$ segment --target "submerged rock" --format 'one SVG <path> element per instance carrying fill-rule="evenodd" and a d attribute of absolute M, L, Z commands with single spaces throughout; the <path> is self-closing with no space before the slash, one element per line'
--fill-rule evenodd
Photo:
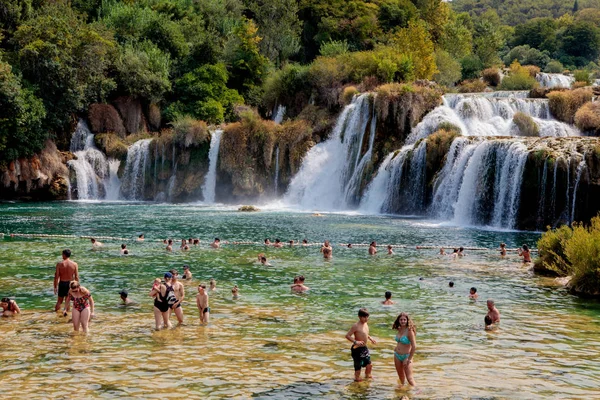
<path fill-rule="evenodd" d="M 238 211 L 243 212 L 257 212 L 261 210 L 256 207 L 251 205 L 245 205 L 238 208 Z"/>

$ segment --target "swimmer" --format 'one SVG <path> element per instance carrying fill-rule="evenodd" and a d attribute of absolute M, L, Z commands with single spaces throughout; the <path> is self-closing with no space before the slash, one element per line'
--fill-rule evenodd
<path fill-rule="evenodd" d="M 171 282 L 176 301 L 170 305 L 170 312 L 175 312 L 176 316 L 178 320 L 179 324 L 183 324 L 183 310 L 181 306 L 183 301 L 185 297 L 185 292 L 184 285 L 177 280 L 179 275 L 177 270 L 173 269 L 169 271 L 172 275 L 172 282 Z"/>
<path fill-rule="evenodd" d="M 126 244 L 121 244 L 121 249 L 120 251 L 121 255 L 126 254 L 125 252 L 127 251 L 126 246 Z"/>
<path fill-rule="evenodd" d="M 305 280 L 304 276 L 301 275 L 294 278 L 294 283 L 291 287 L 292 291 L 299 292 L 304 292 L 309 290 L 310 288 L 304 285 Z"/>
<path fill-rule="evenodd" d="M 474 287 L 470 288 L 469 299 L 477 300 L 478 298 L 477 289 Z"/>
<path fill-rule="evenodd" d="M 163 239 L 163 244 L 166 244 L 164 245 L 168 244 L 168 243 L 167 239 Z"/>
<path fill-rule="evenodd" d="M 523 257 L 523 263 L 531 263 L 531 256 L 530 251 L 527 245 L 525 244 L 524 244 L 521 249 L 518 250 L 518 255 L 522 257 Z"/>
<path fill-rule="evenodd" d="M 365 367 L 365 378 L 368 379 L 372 378 L 372 365 L 369 351 L 367 345 L 367 340 L 370 340 L 374 344 L 378 343 L 369 335 L 368 321 L 369 317 L 368 309 L 362 308 L 358 312 L 359 321 L 354 324 L 347 333 L 345 337 L 347 340 L 353 343 L 351 347 L 351 355 L 353 359 L 355 375 L 354 380 L 356 382 L 363 381 L 360 377 L 361 369 Z"/>
<path fill-rule="evenodd" d="M 461 246 L 459 249 L 458 253 L 457 254 L 458 257 L 463 257 L 465 256 L 464 252 L 464 248 Z"/>
<path fill-rule="evenodd" d="M 173 289 L 170 283 L 172 276 L 168 271 L 164 276 L 165 280 L 164 285 L 159 278 L 155 278 L 153 286 L 149 294 L 149 296 L 154 298 L 154 307 L 155 327 L 157 331 L 164 327 L 171 328 L 172 326 L 169 320 L 169 309 L 168 298 L 172 293 Z M 160 323 L 162 318 L 162 324 Z"/>
<path fill-rule="evenodd" d="M 269 239 L 268 238 L 264 240 L 264 244 L 267 245 L 271 245 L 271 243 Z"/>
<path fill-rule="evenodd" d="M 259 259 L 261 264 L 264 266 L 272 266 L 267 260 L 266 256 L 262 255 L 259 255 Z"/>
<path fill-rule="evenodd" d="M 290 240 L 289 243 L 289 247 L 294 247 L 294 240 Z"/>
<path fill-rule="evenodd" d="M 192 238 L 188 238 L 188 244 L 192 244 L 193 243 L 193 239 Z"/>
<path fill-rule="evenodd" d="M 78 268 L 78 264 L 70 260 L 71 253 L 71 249 L 64 249 L 62 252 L 62 257 L 63 261 L 56 264 L 54 280 L 54 294 L 58 296 L 55 306 L 55 311 L 59 310 L 62 303 L 68 295 L 71 281 L 79 281 Z"/>
<path fill-rule="evenodd" d="M 119 292 L 120 298 L 122 302 L 122 305 L 126 305 L 125 306 L 134 304 L 134 302 L 130 299 L 128 297 L 128 291 L 124 289 Z"/>
<path fill-rule="evenodd" d="M 173 240 L 172 239 L 168 239 L 167 244 L 166 251 L 172 252 L 173 248 L 172 249 L 173 244 Z"/>
<path fill-rule="evenodd" d="M 94 317 L 94 303 L 93 298 L 89 290 L 84 287 L 82 287 L 78 281 L 72 281 L 70 284 L 69 294 L 64 308 L 63 315 L 66 316 L 69 310 L 71 300 L 73 303 L 72 320 L 74 331 L 79 331 L 80 325 L 84 333 L 88 333 L 89 320 Z"/>
<path fill-rule="evenodd" d="M 102 246 L 103 248 L 103 243 L 102 243 L 98 241 L 93 238 L 89 239 L 91 240 L 92 246 L 92 250 L 99 250 Z"/>
<path fill-rule="evenodd" d="M 204 324 L 208 324 L 209 320 L 210 313 L 209 300 L 208 294 L 206 292 L 206 285 L 200 284 L 198 287 L 198 294 L 196 297 L 196 301 L 197 307 L 199 311 L 200 322 Z"/>
<path fill-rule="evenodd" d="M 280 248 L 284 247 L 283 246 L 283 243 L 279 240 L 281 239 L 275 239 L 275 244 L 274 242 L 273 247 Z"/>
<path fill-rule="evenodd" d="M 454 287 L 454 282 L 452 281 L 449 282 L 449 287 L 452 288 Z"/>
<path fill-rule="evenodd" d="M 385 300 L 383 301 L 382 302 L 383 305 L 391 305 L 395 304 L 395 302 L 391 300 L 392 294 L 390 291 L 386 291 L 385 294 Z"/>
<path fill-rule="evenodd" d="M 483 329 L 487 330 L 491 330 L 493 329 L 493 325 L 492 320 L 490 317 L 491 316 L 486 315 L 484 318 L 484 322 L 485 328 Z"/>
<path fill-rule="evenodd" d="M 325 240 L 320 250 L 320 252 L 324 254 L 323 255 L 325 259 L 329 259 L 332 258 L 332 248 L 330 244 L 329 240 Z"/>
<path fill-rule="evenodd" d="M 387 248 L 387 253 L 388 255 L 392 255 L 394 254 L 393 249 L 391 245 L 388 245 Z"/>
<path fill-rule="evenodd" d="M 377 246 L 375 241 L 374 241 L 372 242 L 371 242 L 368 250 L 368 254 L 371 255 L 376 255 L 377 251 L 376 245 Z"/>
<path fill-rule="evenodd" d="M 200 244 L 200 240 L 197 238 L 193 240 L 193 245 L 196 246 Z"/>
<path fill-rule="evenodd" d="M 129 255 L 129 251 L 130 250 L 126 249 L 123 251 L 123 255 Z"/>
<path fill-rule="evenodd" d="M 308 242 L 307 239 L 303 239 L 302 242 L 302 246 L 304 247 L 308 246 Z"/>
<path fill-rule="evenodd" d="M 352 248 L 352 244 L 350 243 L 348 243 L 347 246 L 347 248 Z"/>
<path fill-rule="evenodd" d="M 239 297 L 239 289 L 237 285 L 234 285 L 234 286 L 231 291 L 233 300 L 234 299 L 238 299 Z"/>
<path fill-rule="evenodd" d="M 495 304 L 494 300 L 488 298 L 487 303 L 488 312 L 487 314 L 491 319 L 493 324 L 494 323 L 499 323 L 500 321 L 500 314 L 498 310 L 495 306 Z"/>
<path fill-rule="evenodd" d="M 402 385 L 404 385 L 406 379 L 411 386 L 415 386 L 415 382 L 413 376 L 412 363 L 416 348 L 416 329 L 409 317 L 407 313 L 400 313 L 391 327 L 398 332 L 395 337 L 397 344 L 394 350 L 394 362 L 396 370 Z"/>
<path fill-rule="evenodd" d="M 505 243 L 501 243 L 500 246 L 500 251 L 499 249 L 500 255 L 501 257 L 505 257 L 507 254 L 506 248 L 506 244 Z"/>
<path fill-rule="evenodd" d="M 183 251 L 188 251 L 190 248 L 185 239 L 182 239 L 182 242 L 180 248 Z"/>
<path fill-rule="evenodd" d="M 214 292 L 216 292 L 218 290 L 216 286 L 216 280 L 211 278 L 209 282 L 209 291 Z"/>
<path fill-rule="evenodd" d="M 183 270 L 184 270 L 183 274 L 182 279 L 191 280 L 192 278 L 192 274 L 190 270 L 190 267 L 186 264 L 187 265 L 183 265 Z"/>
<path fill-rule="evenodd" d="M 442 247 L 441 249 L 440 247 L 439 254 L 440 255 L 444 256 L 448 254 L 445 253 L 445 249 Z"/>
<path fill-rule="evenodd" d="M 146 239 L 145 238 L 144 234 L 140 234 L 136 240 L 138 241 L 136 242 L 142 242 Z"/>
<path fill-rule="evenodd" d="M 5 317 L 9 317 L 14 316 L 21 313 L 21 311 L 16 302 L 7 297 L 5 297 L 0 300 L 0 306 L 2 309 L 2 316 Z"/>
<path fill-rule="evenodd" d="M 450 256 L 452 259 L 456 259 L 458 257 L 458 253 L 459 251 L 456 247 L 455 249 L 454 247 L 453 252 Z"/>
<path fill-rule="evenodd" d="M 210 245 L 211 247 L 216 249 L 219 248 L 220 248 L 220 240 L 219 238 L 215 238 L 213 242 Z"/>

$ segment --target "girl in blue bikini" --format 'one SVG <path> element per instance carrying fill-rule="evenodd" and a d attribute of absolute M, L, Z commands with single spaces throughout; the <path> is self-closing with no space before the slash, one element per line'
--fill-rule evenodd
<path fill-rule="evenodd" d="M 416 349 L 416 329 L 413 323 L 409 318 L 408 313 L 400 313 L 393 324 L 392 329 L 397 330 L 397 333 L 395 337 L 397 344 L 394 350 L 394 359 L 395 367 L 402 385 L 407 381 L 411 386 L 415 386 L 415 382 L 413 377 L 412 364 L 413 357 Z"/>

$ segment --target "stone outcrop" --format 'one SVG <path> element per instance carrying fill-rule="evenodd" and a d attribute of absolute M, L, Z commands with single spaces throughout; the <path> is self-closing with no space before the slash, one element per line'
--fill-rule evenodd
<path fill-rule="evenodd" d="M 90 129 L 94 133 L 101 133 L 112 132 L 121 137 L 125 137 L 126 133 L 126 130 L 122 120 L 118 112 L 115 107 L 109 104 L 101 104 L 98 103 L 90 105 L 88 112 L 88 117 Z"/>

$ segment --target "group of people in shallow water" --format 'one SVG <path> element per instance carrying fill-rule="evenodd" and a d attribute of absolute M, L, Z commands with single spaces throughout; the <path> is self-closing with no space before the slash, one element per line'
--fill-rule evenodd
<path fill-rule="evenodd" d="M 94 302 L 91 292 L 80 284 L 78 264 L 70 259 L 72 252 L 66 248 L 62 253 L 62 261 L 56 264 L 54 280 L 54 292 L 58 298 L 54 308 L 58 313 L 64 301 L 63 316 L 67 315 L 73 302 L 72 321 L 75 331 L 88 332 L 90 319 L 94 317 Z M 185 298 L 185 288 L 180 280 L 192 280 L 192 274 L 188 265 L 184 265 L 181 279 L 177 270 L 173 269 L 165 273 L 162 280 L 158 277 L 154 281 L 148 296 L 154 299 L 155 329 L 171 328 L 170 316 L 174 312 L 179 324 L 183 324 L 183 312 L 182 303 Z M 407 313 L 401 312 L 391 326 L 396 332 L 394 354 L 394 364 L 401 383 L 407 381 L 410 385 L 415 386 L 412 367 L 413 360 L 416 349 L 416 326 Z M 365 379 L 372 378 L 372 364 L 367 343 L 378 343 L 369 334 L 368 320 L 370 315 L 366 308 L 361 308 L 358 312 L 358 320 L 346 334 L 346 339 L 352 342 L 351 349 L 356 381 L 361 381 L 361 370 L 365 368 Z M 201 324 L 208 324 L 210 316 L 209 292 L 217 292 L 215 279 L 210 279 L 208 288 L 202 282 L 197 287 L 196 303 Z M 500 322 L 500 314 L 493 300 L 487 299 L 488 311 L 484 318 L 485 330 L 491 329 Z M 21 310 L 15 301 L 7 297 L 1 299 L 0 306 L 5 317 L 17 315 Z M 310 288 L 305 285 L 305 276 L 297 275 L 291 286 L 292 292 L 307 292 Z M 333 248 L 327 239 L 319 249 L 325 259 L 332 258 Z M 524 244 L 518 251 L 524 262 L 531 262 L 530 249 Z M 136 304 L 129 298 L 127 290 L 122 290 L 119 294 L 124 305 Z M 459 247 L 450 254 L 453 258 L 464 257 L 464 247 Z M 388 306 L 395 303 L 392 299 L 392 293 L 388 291 L 382 304 Z M 283 248 L 282 242 L 277 238 L 273 244 L 265 238 L 264 245 Z M 368 253 L 374 256 L 377 252 L 377 245 L 374 240 L 369 246 Z M 478 300 L 477 288 L 472 287 L 469 292 L 469 299 Z M 92 237 L 91 241 L 93 250 L 100 249 L 104 245 Z M 257 260 L 263 265 L 270 266 L 265 255 L 260 253 Z M 239 289 L 236 284 L 231 291 L 234 300 L 239 298 Z M 219 248 L 222 242 L 216 237 L 209 247 Z M 166 251 L 172 251 L 172 239 L 165 239 Z M 188 240 L 182 239 L 181 250 L 185 251 L 189 250 Z M 507 256 L 506 245 L 502 243 L 499 250 L 502 257 Z M 189 244 L 196 245 L 200 244 L 200 239 L 189 239 Z M 129 254 L 124 243 L 121 247 L 121 254 Z M 394 254 L 392 246 L 387 245 L 388 254 Z M 446 255 L 444 248 L 440 248 L 440 255 Z M 137 240 L 143 242 L 144 236 L 140 235 Z M 305 238 L 301 245 L 309 246 Z M 289 245 L 294 246 L 295 242 L 290 240 Z M 449 286 L 454 288 L 454 282 L 450 282 Z M 347 248 L 352 248 L 352 244 L 347 244 Z"/>

